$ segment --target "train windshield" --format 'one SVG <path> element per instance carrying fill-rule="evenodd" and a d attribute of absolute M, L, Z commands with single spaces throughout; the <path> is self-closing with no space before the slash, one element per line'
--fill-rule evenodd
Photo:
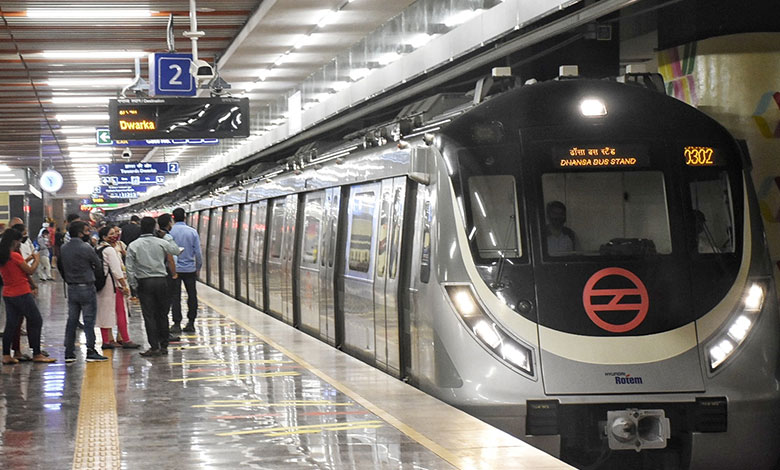
<path fill-rule="evenodd" d="M 605 171 L 604 172 L 550 173 L 542 175 L 542 187 L 544 199 L 545 224 L 543 228 L 543 241 L 547 255 L 551 257 L 588 256 L 630 257 L 672 253 L 672 247 L 666 191 L 662 171 Z"/>

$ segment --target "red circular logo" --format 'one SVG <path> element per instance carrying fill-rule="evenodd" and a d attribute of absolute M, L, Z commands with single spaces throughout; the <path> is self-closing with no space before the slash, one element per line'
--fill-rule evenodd
<path fill-rule="evenodd" d="M 645 285 L 636 275 L 625 269 L 612 267 L 603 269 L 592 275 L 585 285 L 583 292 L 583 305 L 588 316 L 597 326 L 609 332 L 620 333 L 631 331 L 643 322 L 647 314 L 649 306 L 649 296 Z M 594 289 L 596 283 L 609 276 L 619 276 L 627 279 L 633 284 L 634 288 L 604 289 Z M 635 317 L 627 323 L 617 324 L 610 323 L 602 319 L 598 313 L 610 311 L 636 311 Z M 625 296 L 640 296 L 640 303 L 620 303 Z M 612 297 L 607 304 L 593 304 L 593 297 Z"/>

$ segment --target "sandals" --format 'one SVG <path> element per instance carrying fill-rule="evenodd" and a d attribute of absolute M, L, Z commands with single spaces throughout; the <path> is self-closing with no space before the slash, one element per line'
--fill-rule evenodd
<path fill-rule="evenodd" d="M 48 357 L 43 355 L 44 354 L 38 354 L 40 355 L 35 355 L 32 359 L 33 362 L 38 363 L 52 363 L 57 362 L 55 358 Z"/>

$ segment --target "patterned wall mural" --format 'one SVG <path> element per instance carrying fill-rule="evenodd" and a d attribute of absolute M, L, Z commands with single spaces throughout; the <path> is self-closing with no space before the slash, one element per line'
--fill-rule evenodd
<path fill-rule="evenodd" d="M 746 140 L 753 163 L 752 177 L 757 190 L 772 259 L 780 268 L 780 33 L 749 33 L 711 38 L 658 52 L 659 71 L 667 84 L 667 93 L 707 113 L 726 127 L 738 138 Z M 780 269 L 775 273 L 776 280 L 780 280 Z"/>

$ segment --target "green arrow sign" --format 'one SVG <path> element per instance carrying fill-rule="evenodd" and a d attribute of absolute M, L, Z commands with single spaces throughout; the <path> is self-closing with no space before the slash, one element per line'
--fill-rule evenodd
<path fill-rule="evenodd" d="M 105 128 L 97 128 L 96 131 L 96 142 L 98 146 L 103 145 L 108 146 L 112 145 L 112 138 L 111 140 L 109 129 Z"/>

